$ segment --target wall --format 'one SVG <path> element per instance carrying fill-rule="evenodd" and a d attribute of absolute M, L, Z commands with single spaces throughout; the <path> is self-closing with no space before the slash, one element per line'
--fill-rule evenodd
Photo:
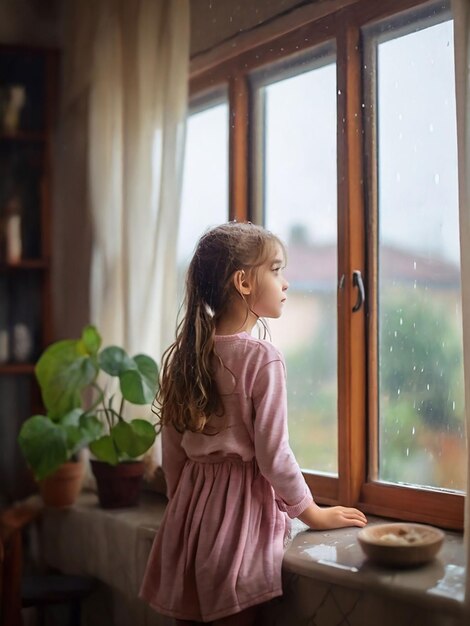
<path fill-rule="evenodd" d="M 56 339 L 78 337 L 83 327 L 90 322 L 89 285 L 91 258 L 91 225 L 88 207 L 88 162 L 87 158 L 88 122 L 88 94 L 84 93 L 68 108 L 66 114 L 61 115 L 56 137 L 54 162 L 55 182 L 55 191 L 53 227 L 53 287 L 54 333 Z"/>
<path fill-rule="evenodd" d="M 253 2 L 230 0 L 190 0 L 191 12 L 191 57 L 225 40 L 251 29 L 301 5 L 313 3 L 305 0 L 257 0 Z M 1 0 L 0 5 L 0 41 L 4 43 L 21 43 L 42 46 L 60 46 L 60 32 L 59 15 L 61 7 L 61 0 Z M 318 2 L 322 0 L 312 0 Z"/>
<path fill-rule="evenodd" d="M 59 41 L 59 31 L 57 18 L 60 0 L 0 0 L 0 42 L 11 44 L 26 44 L 36 46 L 57 46 Z"/>
<path fill-rule="evenodd" d="M 88 94 L 86 90 L 77 91 L 74 98 L 69 97 L 66 104 L 65 89 L 69 93 L 76 81 L 76 66 L 70 62 L 66 44 L 80 36 L 79 29 L 69 32 L 75 26 L 75 11 L 77 5 L 94 6 L 87 0 L 59 0 L 61 8 L 57 17 L 59 35 L 61 42 L 61 64 L 59 113 L 54 145 L 53 163 L 55 183 L 53 227 L 53 292 L 54 334 L 56 339 L 78 337 L 82 329 L 90 320 L 89 291 L 91 246 L 91 227 L 88 203 L 87 153 L 88 149 Z M 89 63 L 89 59 L 83 57 L 79 58 L 86 67 Z M 73 44 L 69 49 L 74 50 Z"/>
<path fill-rule="evenodd" d="M 251 30 L 264 23 L 301 5 L 314 3 L 322 0 L 312 0 L 308 3 L 304 0 L 257 0 L 253 2 L 229 0 L 191 0 L 191 45 L 190 49 L 192 57 L 210 49 L 224 41 L 235 37 L 240 33 Z"/>

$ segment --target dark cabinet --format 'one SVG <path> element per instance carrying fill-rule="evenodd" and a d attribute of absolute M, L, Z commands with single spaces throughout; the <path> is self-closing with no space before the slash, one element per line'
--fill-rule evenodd
<path fill-rule="evenodd" d="M 52 177 L 51 144 L 57 106 L 58 53 L 54 50 L 23 47 L 0 46 L 0 476 L 0 504 L 9 502 L 28 493 L 33 485 L 20 454 L 16 440 L 21 424 L 29 415 L 42 411 L 40 396 L 34 377 L 34 364 L 42 350 L 52 340 L 51 299 L 51 201 Z"/>

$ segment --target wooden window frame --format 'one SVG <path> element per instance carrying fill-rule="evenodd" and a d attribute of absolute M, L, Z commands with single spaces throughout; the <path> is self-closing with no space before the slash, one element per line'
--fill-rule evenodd
<path fill-rule="evenodd" d="M 282 47 L 282 58 L 305 54 L 310 49 L 333 42 L 336 53 L 337 77 L 337 119 L 344 122 L 337 125 L 338 225 L 338 404 L 338 478 L 305 471 L 307 482 L 318 503 L 357 506 L 367 513 L 400 519 L 433 524 L 452 529 L 463 529 L 464 496 L 456 493 L 376 482 L 369 479 L 367 466 L 376 462 L 367 442 L 377 433 L 377 380 L 374 376 L 377 350 L 377 313 L 373 304 L 376 297 L 377 269 L 375 252 L 377 244 L 375 199 L 377 190 L 373 116 L 366 113 L 372 107 L 362 107 L 364 90 L 371 92 L 373 85 L 364 81 L 363 32 L 372 24 L 400 14 L 420 15 L 434 6 L 440 10 L 443 4 L 422 0 L 348 0 L 341 8 L 337 2 L 332 4 L 332 12 L 303 16 L 298 12 L 281 34 L 270 31 L 262 33 L 240 52 L 218 62 L 213 60 L 207 67 L 193 67 L 190 77 L 190 93 L 192 97 L 224 86 L 228 87 L 229 107 L 229 219 L 258 221 L 255 208 L 260 191 L 257 187 L 259 176 L 252 176 L 257 167 L 255 118 L 256 108 L 251 86 L 251 75 L 264 66 L 269 67 L 279 62 Z M 352 314 L 356 295 L 351 279 L 353 270 L 360 270 L 367 282 L 368 306 Z"/>

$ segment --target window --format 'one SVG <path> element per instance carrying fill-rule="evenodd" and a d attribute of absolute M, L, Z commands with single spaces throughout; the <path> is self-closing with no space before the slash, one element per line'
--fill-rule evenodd
<path fill-rule="evenodd" d="M 229 216 L 261 222 L 281 236 L 288 245 L 289 302 L 282 319 L 271 324 L 273 339 L 287 356 L 291 444 L 318 502 L 355 505 L 370 513 L 437 524 L 451 528 L 462 528 L 466 454 L 463 433 L 463 397 L 455 106 L 454 93 L 452 20 L 448 3 L 419 0 L 360 0 L 324 16 L 306 18 L 288 32 L 268 39 L 212 67 L 192 74 L 191 91 L 194 95 L 212 85 L 226 86 L 229 100 Z"/>
<path fill-rule="evenodd" d="M 300 66 L 296 64 L 290 71 L 262 72 L 253 82 L 255 96 L 258 101 L 256 124 L 261 141 L 257 151 L 260 161 L 258 170 L 263 172 L 263 197 L 259 197 L 259 206 L 266 226 L 281 237 L 288 245 L 286 276 L 289 282 L 289 303 L 281 319 L 269 322 L 273 341 L 284 353 L 289 378 L 288 391 L 290 440 L 301 468 L 337 475 L 337 403 L 336 278 L 337 274 L 336 131 L 336 65 L 334 55 L 328 48 L 318 50 L 312 59 L 303 59 Z"/>
<path fill-rule="evenodd" d="M 378 464 L 373 470 L 379 480 L 455 490 L 465 489 L 465 453 L 463 391 L 463 363 L 461 325 L 459 234 L 455 91 L 453 61 L 453 23 L 448 20 L 392 38 L 393 30 L 374 38 L 377 69 L 376 113 L 377 125 L 377 145 L 378 281 L 377 285 L 378 349 Z"/>
<path fill-rule="evenodd" d="M 216 93 L 193 100 L 187 123 L 187 131 L 180 220 L 177 250 L 179 301 L 182 297 L 184 276 L 197 239 L 209 228 L 228 220 L 228 107 L 225 94 Z"/>

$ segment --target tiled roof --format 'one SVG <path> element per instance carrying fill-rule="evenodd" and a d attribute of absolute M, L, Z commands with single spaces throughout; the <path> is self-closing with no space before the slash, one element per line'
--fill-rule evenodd
<path fill-rule="evenodd" d="M 380 278 L 388 282 L 407 283 L 431 286 L 449 289 L 460 289 L 460 272 L 458 266 L 446 260 L 440 258 L 416 254 L 406 250 L 390 246 L 382 246 L 380 250 L 379 269 Z M 288 249 L 288 260 L 286 275 L 292 289 L 302 291 L 306 290 L 329 291 L 336 288 L 337 266 L 336 247 L 332 245 L 311 245 L 304 243 L 297 243 L 290 242 Z"/>

